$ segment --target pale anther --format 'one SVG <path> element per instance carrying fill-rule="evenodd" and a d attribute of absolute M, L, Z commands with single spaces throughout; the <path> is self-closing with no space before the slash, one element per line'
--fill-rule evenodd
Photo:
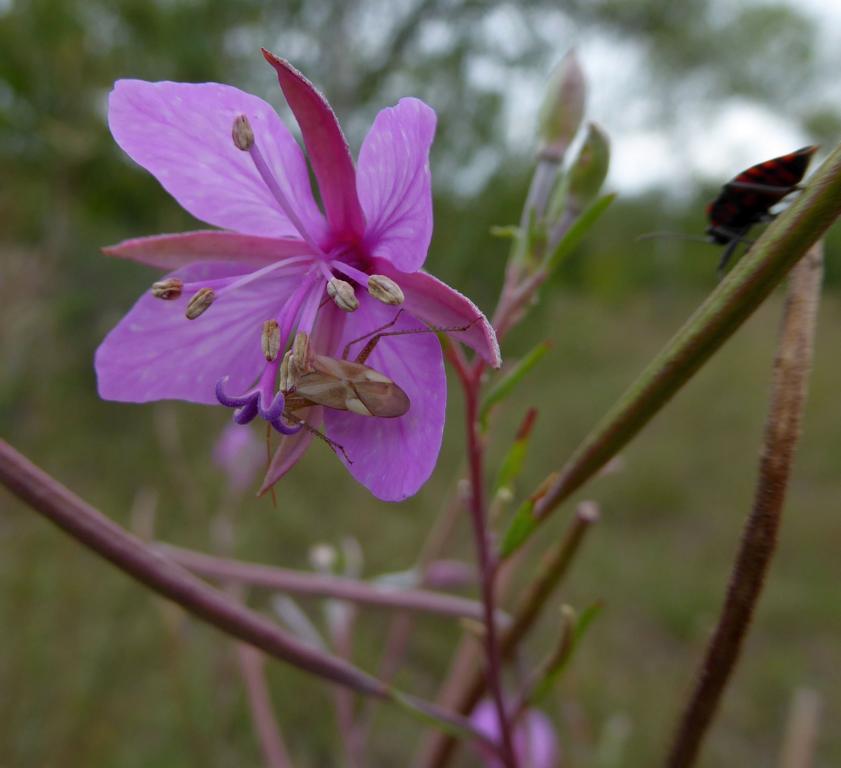
<path fill-rule="evenodd" d="M 274 318 L 264 322 L 261 337 L 261 347 L 266 360 L 270 362 L 274 361 L 278 356 L 280 348 L 280 330 L 278 322 Z"/>
<path fill-rule="evenodd" d="M 232 129 L 232 136 L 235 146 L 242 151 L 247 151 L 253 146 L 254 140 L 254 135 L 250 123 L 245 115 L 239 115 L 234 121 Z"/>
<path fill-rule="evenodd" d="M 216 295 L 212 288 L 202 288 L 196 293 L 187 305 L 185 312 L 186 317 L 191 320 L 195 319 L 205 312 L 212 304 L 215 301 Z"/>
<path fill-rule="evenodd" d="M 398 306 L 404 302 L 404 295 L 402 290 L 396 282 L 387 276 L 375 274 L 369 276 L 367 283 L 369 294 L 374 298 L 388 305 Z"/>
<path fill-rule="evenodd" d="M 348 312 L 353 312 L 358 308 L 359 304 L 352 285 L 346 281 L 334 277 L 329 280 L 327 284 L 327 291 L 328 295 L 341 310 Z"/>
<path fill-rule="evenodd" d="M 154 297 L 165 300 L 174 300 L 181 296 L 183 288 L 183 283 L 180 279 L 174 278 L 169 278 L 154 283 L 152 287 L 152 293 Z"/>

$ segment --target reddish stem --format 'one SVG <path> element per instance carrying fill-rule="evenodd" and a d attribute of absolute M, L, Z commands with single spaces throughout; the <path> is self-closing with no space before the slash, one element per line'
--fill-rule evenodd
<path fill-rule="evenodd" d="M 479 385 L 483 365 L 478 361 L 470 373 L 463 365 L 456 367 L 464 389 L 466 410 L 466 428 L 471 489 L 470 498 L 470 510 L 476 544 L 484 618 L 484 636 L 487 682 L 495 707 L 501 740 L 502 755 L 506 766 L 516 768 L 516 761 L 510 727 L 504 703 L 501 676 L 501 659 L 498 636 L 495 621 L 495 579 L 496 563 L 491 551 L 484 493 L 483 449 L 478 429 Z"/>

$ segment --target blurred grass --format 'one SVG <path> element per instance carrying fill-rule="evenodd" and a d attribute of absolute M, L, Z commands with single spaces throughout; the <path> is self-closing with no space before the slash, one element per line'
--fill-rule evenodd
<path fill-rule="evenodd" d="M 592 766 L 606 725 L 626 719 L 630 730 L 621 765 L 640 768 L 658 763 L 718 608 L 742 525 L 751 501 L 780 305 L 777 294 L 625 453 L 622 473 L 598 479 L 583 495 L 601 502 L 604 519 L 592 533 L 559 600 L 581 607 L 600 597 L 607 603 L 549 708 L 573 765 Z M 160 603 L 4 495 L 0 501 L 0 625 L 4 628 L 0 666 L 0 765 L 11 768 L 38 766 L 226 766 L 260 764 L 230 642 Z M 74 321 L 72 297 L 45 338 L 38 302 L 55 295 L 47 277 L 34 277 L 25 298 L 5 296 L 4 317 L 18 324 L 8 358 L 29 370 L 25 389 L 10 385 L 12 370 L 4 374 L 4 436 L 123 525 L 138 492 L 154 487 L 158 495 L 157 535 L 171 542 L 208 550 L 210 522 L 224 494 L 224 481 L 209 462 L 210 449 L 227 416 L 219 410 L 171 403 L 136 407 L 98 401 L 91 366 L 93 346 L 112 318 L 97 318 L 80 357 L 62 356 L 59 328 Z M 841 299 L 831 292 L 822 310 L 812 392 L 776 561 L 746 651 L 700 765 L 770 765 L 778 754 L 789 698 L 798 686 L 814 686 L 825 699 L 819 767 L 841 763 L 841 737 L 831 726 L 841 703 L 841 626 L 837 455 L 841 439 L 841 420 L 834 419 L 841 369 L 834 354 Z M 499 459 L 526 407 L 537 404 L 541 412 L 521 490 L 526 491 L 562 460 L 701 298 L 697 292 L 681 291 L 607 302 L 580 294 L 555 294 L 512 339 L 511 350 L 523 349 L 546 335 L 555 347 L 496 421 L 492 461 Z M 434 477 L 417 498 L 396 507 L 378 503 L 348 477 L 325 447 L 318 444 L 278 487 L 278 503 L 245 498 L 238 512 L 238 557 L 306 568 L 308 546 L 352 534 L 364 547 L 367 574 L 407 567 L 457 475 L 461 444 L 461 402 L 453 388 L 445 446 Z M 335 765 L 337 740 L 328 690 L 293 670 L 271 663 L 268 674 L 281 725 L 298 766 Z M 402 686 L 432 696 L 458 634 L 455 625 L 424 618 L 417 626 Z M 418 729 L 401 714 L 383 710 L 376 720 L 370 765 L 402 765 Z M 374 670 L 386 624 L 383 615 L 365 611 L 355 646 L 357 662 Z M 543 654 L 553 628 L 550 618 L 529 644 L 533 661 Z M 473 558 L 466 526 L 461 527 L 451 553 Z M 27 273 L 26 258 L 8 261 L 20 285 Z M 551 525 L 545 536 L 560 535 L 569 507 Z M 36 354 L 44 338 L 51 355 Z M 254 604 L 266 607 L 265 593 Z"/>

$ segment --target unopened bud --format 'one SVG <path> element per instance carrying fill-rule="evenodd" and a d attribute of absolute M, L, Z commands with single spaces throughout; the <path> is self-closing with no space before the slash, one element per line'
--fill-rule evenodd
<path fill-rule="evenodd" d="M 161 281 L 155 282 L 152 287 L 152 293 L 154 297 L 165 300 L 174 300 L 181 296 L 183 288 L 183 283 L 180 279 L 174 278 L 168 278 Z"/>
<path fill-rule="evenodd" d="M 586 80 L 577 58 L 575 51 L 571 50 L 563 58 L 550 75 L 539 117 L 540 154 L 557 160 L 561 159 L 575 136 L 583 119 L 586 99 Z"/>
<path fill-rule="evenodd" d="M 280 348 L 280 331 L 278 321 L 271 319 L 264 322 L 261 337 L 261 347 L 266 360 L 270 362 L 274 361 L 278 356 Z"/>
<path fill-rule="evenodd" d="M 347 312 L 353 312 L 358 308 L 359 304 L 352 285 L 345 281 L 334 277 L 329 280 L 327 284 L 327 291 L 328 295 L 339 308 Z"/>
<path fill-rule="evenodd" d="M 585 140 L 569 170 L 567 182 L 570 202 L 580 210 L 586 207 L 598 194 L 608 173 L 610 158 L 610 147 L 608 137 L 600 127 L 593 123 L 588 123 Z"/>
<path fill-rule="evenodd" d="M 295 365 L 296 373 L 303 373 L 308 369 L 309 363 L 309 337 L 307 333 L 303 332 L 298 332 L 295 337 L 292 347 L 292 356 L 291 365 Z"/>
<path fill-rule="evenodd" d="M 385 304 L 397 306 L 404 302 L 404 295 L 402 290 L 396 282 L 387 276 L 374 274 L 369 276 L 367 284 L 368 290 L 371 296 Z"/>
<path fill-rule="evenodd" d="M 202 288 L 192 298 L 187 305 L 185 312 L 186 317 L 191 320 L 195 319 L 205 312 L 212 304 L 215 301 L 216 295 L 212 288 Z"/>
<path fill-rule="evenodd" d="M 254 142 L 254 134 L 246 115 L 240 115 L 234 119 L 232 130 L 232 136 L 235 146 L 242 151 L 248 151 L 252 146 Z"/>
<path fill-rule="evenodd" d="M 329 574 L 334 572 L 338 558 L 335 547 L 329 544 L 321 543 L 310 548 L 309 553 L 309 561 L 313 569 L 323 574 Z"/>

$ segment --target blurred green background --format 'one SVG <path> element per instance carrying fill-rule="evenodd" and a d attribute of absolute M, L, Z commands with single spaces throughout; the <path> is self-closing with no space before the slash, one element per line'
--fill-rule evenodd
<path fill-rule="evenodd" d="M 288 116 L 260 44 L 290 58 L 329 98 L 356 148 L 378 109 L 409 93 L 426 99 L 440 114 L 432 165 L 436 191 L 436 231 L 427 267 L 492 310 L 509 245 L 488 235 L 491 225 L 516 223 L 531 169 L 534 123 L 545 73 L 574 44 L 590 76 L 591 114 L 611 134 L 617 160 L 609 184 L 621 197 L 549 286 L 539 307 L 508 341 L 503 353 L 513 360 L 543 338 L 553 341 L 552 352 L 495 423 L 492 469 L 528 406 L 541 409 L 523 493 L 563 460 L 603 412 L 713 286 L 717 252 L 702 244 L 634 239 L 655 228 L 702 233 L 704 205 L 722 182 L 747 165 L 811 142 L 832 146 L 841 134 L 841 96 L 837 85 L 839 17 L 827 3 L 787 4 L 605 0 L 509 3 L 430 0 L 271 3 L 254 0 L 0 0 L 0 434 L 118 522 L 155 521 L 155 536 L 190 548 L 213 549 L 212 519 L 234 500 L 209 456 L 228 415 L 220 410 L 172 403 L 135 407 L 99 401 L 91 362 L 98 342 L 154 277 L 149 269 L 106 259 L 97 249 L 125 238 L 196 226 L 148 175 L 123 157 L 107 132 L 104 100 L 117 77 L 226 82 L 259 94 Z M 582 607 L 601 597 L 607 605 L 547 711 L 556 724 L 567 766 L 652 766 L 660 759 L 718 607 L 752 493 L 780 304 L 777 294 L 623 455 L 623 470 L 587 488 L 604 512 L 558 600 Z M 11 499 L 0 493 L 0 766 L 243 766 L 262 761 L 229 641 L 162 604 Z M 841 764 L 841 735 L 832 727 L 841 710 L 841 521 L 838 517 L 841 367 L 836 356 L 840 311 L 837 231 L 827 245 L 827 286 L 805 431 L 774 568 L 746 652 L 699 765 L 776 765 L 791 697 L 799 687 L 815 689 L 824 703 L 816 766 Z M 319 444 L 278 487 L 277 507 L 246 492 L 236 503 L 236 555 L 306 569 L 312 544 L 359 540 L 368 575 L 407 568 L 460 473 L 461 401 L 453 387 L 445 445 L 434 477 L 417 497 L 396 507 L 375 502 Z M 330 690 L 279 664 L 267 667 L 282 730 L 297 766 L 341 765 Z M 424 619 L 417 624 L 401 686 L 432 696 L 460 631 L 454 623 Z M 419 729 L 398 712 L 378 712 L 367 764 L 404 766 Z M 387 620 L 382 614 L 363 611 L 355 643 L 355 661 L 375 670 Z M 551 615 L 528 645 L 537 660 L 554 637 Z M 473 559 L 466 525 L 462 525 L 448 555 Z M 544 539 L 561 534 L 571 506 L 555 520 Z M 253 604 L 269 607 L 268 595 L 255 593 Z M 319 604 L 303 604 L 320 621 Z"/>

